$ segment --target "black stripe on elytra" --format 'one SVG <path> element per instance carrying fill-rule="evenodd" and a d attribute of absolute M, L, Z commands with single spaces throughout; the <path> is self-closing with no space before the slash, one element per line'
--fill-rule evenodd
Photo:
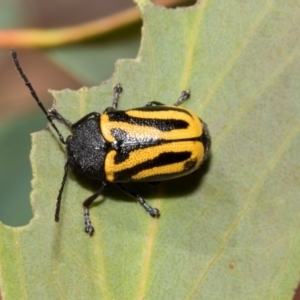
<path fill-rule="evenodd" d="M 203 135 L 199 137 L 193 138 L 189 138 L 178 140 L 151 139 L 146 139 L 140 138 L 142 139 L 134 138 L 129 136 L 126 131 L 119 129 L 112 129 L 111 134 L 115 138 L 115 142 L 111 148 L 116 150 L 116 154 L 114 158 L 114 163 L 117 164 L 123 163 L 127 159 L 129 158 L 130 152 L 140 149 L 143 149 L 160 145 L 171 143 L 190 141 L 198 141 L 203 143 L 206 141 L 206 137 Z"/>
<path fill-rule="evenodd" d="M 113 112 L 107 113 L 108 117 L 109 117 L 109 121 L 123 122 L 135 125 L 149 127 L 153 127 L 163 132 L 171 131 L 177 129 L 184 129 L 188 128 L 189 125 L 187 121 L 176 119 L 164 119 L 146 118 L 142 118 L 134 117 L 127 115 L 125 111 L 115 111 Z"/>
<path fill-rule="evenodd" d="M 114 181 L 118 182 L 119 180 L 124 181 L 129 180 L 135 175 L 142 171 L 153 168 L 158 167 L 169 165 L 181 162 L 186 161 L 190 158 L 192 153 L 189 151 L 184 151 L 182 152 L 167 152 L 159 154 L 158 156 L 153 159 L 151 159 L 136 165 L 130 168 L 120 171 L 114 173 Z"/>
<path fill-rule="evenodd" d="M 157 105 L 155 106 L 145 106 L 143 107 L 130 109 L 130 111 L 144 111 L 151 112 L 168 111 L 175 111 L 183 113 L 191 117 L 193 116 L 189 113 L 190 112 L 179 107 L 174 107 L 176 106 L 171 107 L 164 105 Z"/>
<path fill-rule="evenodd" d="M 138 181 L 150 182 L 151 183 L 155 183 L 170 179 L 174 179 L 174 173 L 160 173 L 162 174 L 157 174 L 150 176 Z M 179 176 L 187 174 L 191 169 L 194 169 L 197 163 L 197 159 L 189 159 L 184 163 L 184 167 L 182 171 L 178 172 L 176 172 L 176 176 L 180 177 Z M 134 179 L 130 178 L 131 181 Z"/>
<path fill-rule="evenodd" d="M 119 164 L 123 162 L 127 159 L 129 158 L 129 153 L 138 149 L 144 149 L 152 146 L 156 146 L 162 144 L 158 139 L 153 139 L 133 137 L 129 136 L 126 131 L 123 130 L 118 128 L 115 128 L 110 131 L 112 135 L 115 139 L 115 141 L 112 145 L 112 149 L 116 150 L 116 154 L 114 158 L 114 162 L 115 164 Z"/>

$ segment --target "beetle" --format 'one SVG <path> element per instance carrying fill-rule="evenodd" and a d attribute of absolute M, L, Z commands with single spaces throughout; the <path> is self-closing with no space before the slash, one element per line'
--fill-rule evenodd
<path fill-rule="evenodd" d="M 55 221 L 59 221 L 61 201 L 69 167 L 86 177 L 100 182 L 100 188 L 83 202 L 85 230 L 90 236 L 94 233 L 89 210 L 91 205 L 96 198 L 102 194 L 107 182 L 115 184 L 126 194 L 139 202 L 152 217 L 159 217 L 160 213 L 158 209 L 152 207 L 139 194 L 127 190 L 121 183 L 135 181 L 153 183 L 171 179 L 186 175 L 198 169 L 202 162 L 208 158 L 211 146 L 211 138 L 206 124 L 191 111 L 177 106 L 190 97 L 190 90 L 184 90 L 173 106 L 154 101 L 150 102 L 143 107 L 126 110 L 118 110 L 118 102 L 123 89 L 119 83 L 113 89 L 113 97 L 112 106 L 105 109 L 103 113 L 91 112 L 73 124 L 61 115 L 56 109 L 52 108 L 47 111 L 20 66 L 16 52 L 11 50 L 15 67 L 37 103 L 44 113 L 58 136 L 60 141 L 66 148 L 67 158 L 64 168 L 64 173 L 56 204 Z M 63 123 L 72 133 L 65 140 L 53 120 Z"/>

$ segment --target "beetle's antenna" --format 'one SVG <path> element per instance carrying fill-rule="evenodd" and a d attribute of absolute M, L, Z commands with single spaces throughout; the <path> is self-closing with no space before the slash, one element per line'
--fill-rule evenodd
<path fill-rule="evenodd" d="M 35 100 L 46 116 L 49 121 L 51 125 L 57 133 L 60 140 L 63 144 L 67 144 L 66 143 L 62 135 L 54 123 L 52 119 L 49 115 L 47 111 L 42 103 L 39 99 L 36 93 L 31 84 L 24 73 L 20 65 L 19 60 L 18 60 L 16 51 L 13 49 L 12 48 L 11 53 L 15 66 L 18 72 L 26 85 L 30 91 L 32 96 Z"/>

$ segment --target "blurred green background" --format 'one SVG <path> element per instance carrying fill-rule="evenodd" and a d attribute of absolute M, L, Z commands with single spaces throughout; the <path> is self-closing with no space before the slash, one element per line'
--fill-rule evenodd
<path fill-rule="evenodd" d="M 25 86 L 16 72 L 10 56 L 9 49 L 0 49 L 0 205 L 0 220 L 7 225 L 19 226 L 27 224 L 32 217 L 32 213 L 29 200 L 31 188 L 30 182 L 32 177 L 29 156 L 31 144 L 30 134 L 46 128 L 47 121 L 39 109 Z M 71 45 L 54 49 L 44 49 L 28 50 L 16 49 L 23 69 L 37 92 L 40 98 L 47 108 L 51 106 L 52 98 L 47 89 L 59 90 L 67 88 L 77 89 L 83 86 L 93 86 L 110 77 L 113 72 L 115 60 L 119 58 L 134 58 L 137 54 L 139 45 L 141 22 L 106 37 L 89 41 L 83 44 Z M 74 25 L 104 17 L 133 6 L 133 2 L 129 0 L 117 0 L 113 1 L 95 0 L 84 1 L 80 0 L 50 1 L 28 0 L 0 0 L 0 28 L 26 28 L 30 27 L 43 28 L 49 28 Z M 99 112 L 105 105 L 101 104 Z"/>

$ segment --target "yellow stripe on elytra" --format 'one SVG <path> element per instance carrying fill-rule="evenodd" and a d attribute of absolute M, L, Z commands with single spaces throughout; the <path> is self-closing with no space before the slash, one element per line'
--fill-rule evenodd
<path fill-rule="evenodd" d="M 137 174 L 133 176 L 132 177 L 133 180 L 142 180 L 148 177 L 152 177 L 153 176 L 169 174 L 173 176 L 171 177 L 174 178 L 184 175 L 182 173 L 185 169 L 185 163 L 188 161 L 183 161 L 183 162 L 171 164 L 169 165 L 156 167 L 149 169 L 143 170 Z M 203 144 L 199 142 L 195 142 L 193 146 L 188 149 L 192 152 L 192 153 L 190 158 L 187 160 L 196 160 L 197 162 L 194 167 L 186 171 L 184 174 L 185 175 L 190 173 L 197 169 L 202 161 L 203 160 L 204 150 Z M 178 174 L 178 176 L 175 175 Z"/>
<path fill-rule="evenodd" d="M 175 106 L 168 106 L 164 105 L 161 107 L 168 108 L 170 109 L 168 110 L 159 110 L 155 111 L 141 110 L 137 109 L 127 110 L 126 113 L 129 116 L 146 119 L 158 119 L 165 120 L 170 119 L 181 120 L 185 120 L 186 122 L 190 122 L 197 118 L 191 111 L 188 111 L 182 108 L 179 108 Z"/>
<path fill-rule="evenodd" d="M 112 134 L 113 129 L 119 129 L 126 132 L 128 138 L 132 138 L 138 140 L 177 140 L 194 138 L 202 136 L 202 125 L 198 117 L 195 116 L 194 120 L 189 116 L 185 114 L 181 113 L 180 115 L 185 117 L 185 119 L 181 118 L 181 120 L 185 120 L 189 125 L 186 129 L 176 129 L 168 131 L 162 131 L 154 127 L 150 126 L 143 126 L 135 124 L 129 124 L 128 122 L 114 121 L 109 121 L 109 116 L 106 114 L 101 115 L 100 124 L 102 136 L 109 142 L 114 142 L 115 138 Z M 130 115 L 132 111 L 130 111 Z"/>
<path fill-rule="evenodd" d="M 169 174 L 174 174 L 178 173 L 179 175 L 177 176 L 180 176 L 180 173 L 184 171 L 184 166 L 185 162 L 181 162 L 179 163 L 175 163 L 171 165 L 156 167 L 150 169 L 144 170 L 133 176 L 132 177 L 133 180 L 140 180 L 154 176 L 158 175 Z M 175 176 L 172 176 L 172 178 L 176 178 L 176 174 Z"/>
<path fill-rule="evenodd" d="M 144 162 L 150 161 L 158 156 L 162 153 L 170 152 L 171 151 L 176 153 L 188 151 L 191 152 L 191 157 L 188 159 L 195 159 L 197 162 L 196 166 L 190 171 L 192 171 L 197 168 L 202 161 L 204 156 L 204 149 L 202 143 L 194 141 L 186 141 L 184 142 L 177 142 L 154 146 L 142 149 L 137 149 L 129 153 L 129 157 L 123 162 L 119 164 L 115 164 L 115 157 L 118 153 L 114 150 L 110 151 L 107 155 L 105 161 L 105 171 L 106 177 L 108 181 L 114 181 L 114 173 L 117 172 L 126 170 Z M 167 166 L 163 166 L 159 172 L 159 167 L 150 169 L 143 171 L 136 175 L 135 179 L 141 179 L 146 177 L 164 173 L 168 169 L 164 169 L 168 167 Z M 167 173 L 178 172 L 182 171 L 183 166 L 185 162 L 177 164 L 170 164 L 169 168 Z M 155 171 L 156 173 L 152 173 Z M 143 172 L 145 172 L 143 176 Z M 181 169 L 180 171 L 179 166 Z"/>

